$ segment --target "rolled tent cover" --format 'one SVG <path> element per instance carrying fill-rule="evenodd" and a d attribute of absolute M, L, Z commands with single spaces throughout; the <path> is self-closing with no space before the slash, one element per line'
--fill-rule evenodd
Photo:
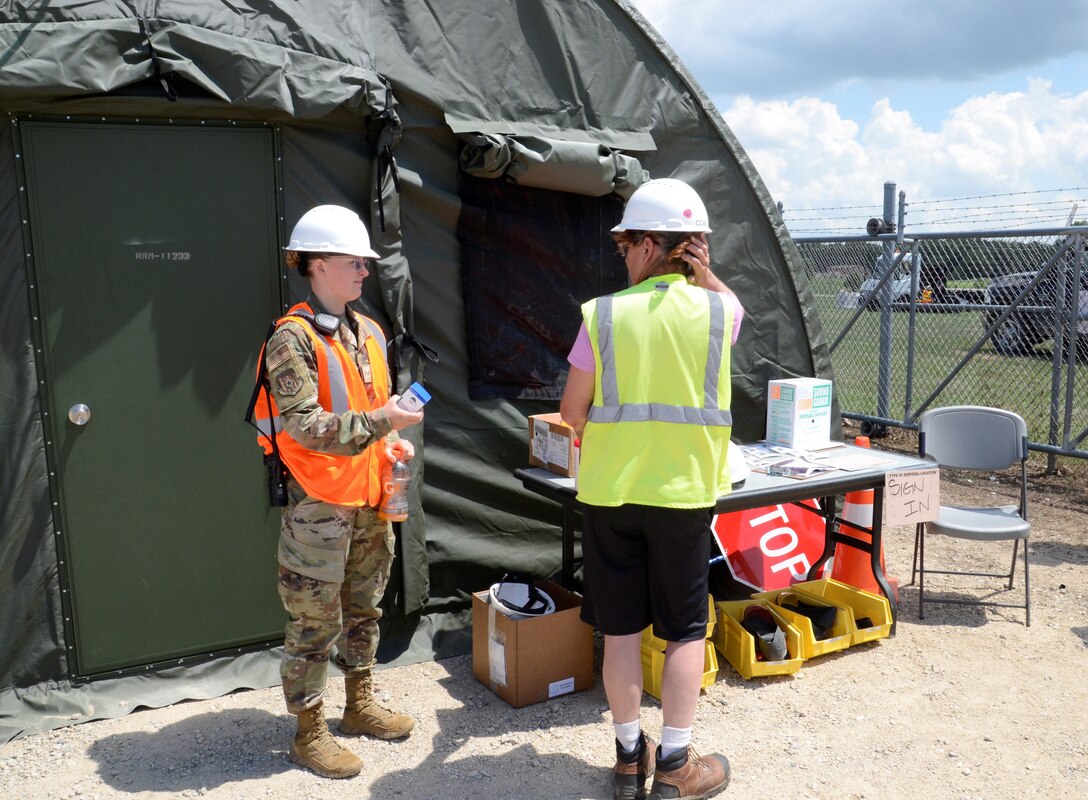
<path fill-rule="evenodd" d="M 548 189 L 595 197 L 615 193 L 627 200 L 639 185 L 649 179 L 649 173 L 643 169 L 638 159 L 602 144 L 577 141 L 565 141 L 535 136 L 511 136 L 493 133 L 461 133 L 461 139 L 466 143 L 459 156 L 462 171 L 474 176 L 488 178 L 505 178 L 523 186 Z"/>

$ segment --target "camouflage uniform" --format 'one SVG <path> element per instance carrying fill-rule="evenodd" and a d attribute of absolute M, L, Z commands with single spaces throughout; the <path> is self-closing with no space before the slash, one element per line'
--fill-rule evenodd
<path fill-rule="evenodd" d="M 366 673 L 374 663 L 378 640 L 379 603 L 384 593 L 393 561 L 394 539 L 390 523 L 378 520 L 376 508 L 340 506 L 311 498 L 294 478 L 288 481 L 288 503 L 283 512 L 278 552 L 279 570 L 278 590 L 288 617 L 281 674 L 288 711 L 294 714 L 321 704 L 333 644 L 337 644 L 336 663 L 349 675 Z M 309 449 L 341 455 L 353 455 L 384 438 L 397 438 L 384 411 L 333 413 L 322 410 L 317 399 L 317 366 L 308 335 L 299 327 L 308 323 L 290 321 L 277 327 L 266 348 L 269 383 L 285 433 Z M 336 336 L 354 360 L 373 400 L 372 372 L 366 350 L 350 325 L 342 319 Z M 317 314 L 323 311 L 315 297 L 307 301 Z"/>

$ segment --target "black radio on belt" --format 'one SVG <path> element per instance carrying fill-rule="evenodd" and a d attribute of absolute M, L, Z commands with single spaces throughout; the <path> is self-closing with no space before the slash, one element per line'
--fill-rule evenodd
<path fill-rule="evenodd" d="M 272 507 L 284 507 L 288 504 L 287 481 L 288 471 L 277 453 L 272 453 L 264 456 L 264 462 L 268 471 L 269 502 Z"/>

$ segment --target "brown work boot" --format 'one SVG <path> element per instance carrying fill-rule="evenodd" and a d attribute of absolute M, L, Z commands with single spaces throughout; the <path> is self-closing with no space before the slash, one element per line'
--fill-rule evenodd
<path fill-rule="evenodd" d="M 344 714 L 338 729 L 346 735 L 357 735 L 366 734 L 381 739 L 395 739 L 408 736 L 416 723 L 413 718 L 405 714 L 393 711 L 379 704 L 373 694 L 373 683 L 372 676 L 369 672 L 362 675 L 346 678 L 346 701 Z"/>
<path fill-rule="evenodd" d="M 646 785 L 648 778 L 654 774 L 656 743 L 644 733 L 640 733 L 639 740 L 635 748 L 630 752 L 623 750 L 617 740 L 616 744 L 617 760 L 614 768 L 613 779 L 613 800 L 642 800 L 646 795 Z"/>
<path fill-rule="evenodd" d="M 656 763 L 656 770 L 649 797 L 653 800 L 703 800 L 714 796 L 725 789 L 730 780 L 730 767 L 727 759 L 719 754 L 712 754 L 707 757 L 700 757 L 690 745 L 687 749 L 678 751 L 666 759 L 662 759 L 658 748 Z"/>
<path fill-rule="evenodd" d="M 362 767 L 361 759 L 338 743 L 329 731 L 324 717 L 323 708 L 321 704 L 317 706 L 303 711 L 298 715 L 298 730 L 290 748 L 290 759 L 295 763 L 307 768 L 324 777 L 336 779 L 349 778 L 358 774 Z"/>

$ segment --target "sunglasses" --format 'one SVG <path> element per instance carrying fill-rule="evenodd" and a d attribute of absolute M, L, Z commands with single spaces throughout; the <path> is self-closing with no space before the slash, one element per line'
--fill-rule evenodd
<path fill-rule="evenodd" d="M 621 257 L 625 257 L 628 250 L 629 249 L 642 243 L 646 238 L 650 238 L 653 240 L 647 233 L 633 240 L 617 242 L 617 252 Z"/>
<path fill-rule="evenodd" d="M 366 269 L 368 264 L 368 259 L 363 257 L 343 256 L 332 256 L 327 258 L 324 260 L 333 261 L 341 261 L 351 263 L 355 270 L 356 271 L 362 271 Z"/>

